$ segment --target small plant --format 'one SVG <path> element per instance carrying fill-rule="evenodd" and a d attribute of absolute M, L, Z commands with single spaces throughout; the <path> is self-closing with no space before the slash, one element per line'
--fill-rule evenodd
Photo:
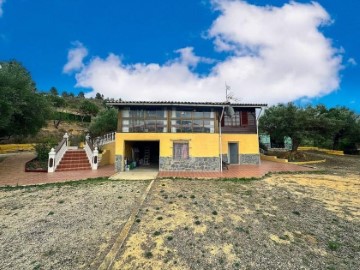
<path fill-rule="evenodd" d="M 339 242 L 335 241 L 329 241 L 328 244 L 328 248 L 333 251 L 335 251 L 339 249 L 341 245 Z"/>
<path fill-rule="evenodd" d="M 152 234 L 155 236 L 158 236 L 162 233 L 160 231 L 156 231 Z"/>
<path fill-rule="evenodd" d="M 54 212 L 52 211 L 51 210 L 48 214 L 48 216 L 53 215 L 54 215 Z"/>
<path fill-rule="evenodd" d="M 234 228 L 239 232 L 244 232 L 248 234 L 249 234 L 249 230 L 239 226 L 239 227 Z"/>
<path fill-rule="evenodd" d="M 144 253 L 144 257 L 148 259 L 152 258 L 153 256 L 152 252 L 148 251 Z"/>
<path fill-rule="evenodd" d="M 164 217 L 161 216 L 157 217 L 157 220 L 163 220 L 163 218 Z"/>
<path fill-rule="evenodd" d="M 190 195 L 190 198 L 193 199 L 195 198 L 195 195 Z"/>
<path fill-rule="evenodd" d="M 122 199 L 122 196 L 118 196 L 118 199 Z"/>
<path fill-rule="evenodd" d="M 140 223 L 141 220 L 138 218 L 135 220 L 137 223 Z"/>
<path fill-rule="evenodd" d="M 288 235 L 282 235 L 278 237 L 282 240 L 289 241 L 290 239 Z"/>
<path fill-rule="evenodd" d="M 217 215 L 218 214 L 217 211 L 214 210 L 212 213 L 213 215 Z"/>
<path fill-rule="evenodd" d="M 294 214 L 300 216 L 300 212 L 295 210 L 296 211 L 291 212 Z"/>
<path fill-rule="evenodd" d="M 60 204 L 62 204 L 66 201 L 63 200 L 59 200 L 58 203 Z"/>
<path fill-rule="evenodd" d="M 169 241 L 172 241 L 173 240 L 173 236 L 169 235 L 169 237 L 168 235 L 166 239 Z"/>
<path fill-rule="evenodd" d="M 193 223 L 196 225 L 200 225 L 201 223 L 201 221 L 197 220 Z"/>

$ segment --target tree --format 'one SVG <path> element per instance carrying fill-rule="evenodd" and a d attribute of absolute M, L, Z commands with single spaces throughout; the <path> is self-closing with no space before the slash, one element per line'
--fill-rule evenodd
<path fill-rule="evenodd" d="M 104 99 L 104 95 L 100 94 L 101 93 L 96 93 L 95 99 L 103 100 Z"/>
<path fill-rule="evenodd" d="M 89 127 L 89 131 L 92 138 L 93 137 L 101 136 L 107 133 L 111 132 L 116 131 L 117 127 L 118 111 L 113 108 L 109 108 L 111 109 L 107 109 L 100 111 L 96 118 L 91 123 Z"/>
<path fill-rule="evenodd" d="M 11 61 L 9 62 L 0 62 L 1 69 L 0 70 L 0 138 L 10 137 L 15 135 L 24 136 L 36 134 L 46 122 L 48 116 L 51 112 L 50 106 L 45 96 L 36 92 L 35 84 L 32 79 L 30 74 L 18 61 Z"/>
<path fill-rule="evenodd" d="M 329 109 L 328 114 L 328 118 L 331 123 L 333 123 L 333 127 L 330 133 L 329 132 L 329 137 L 331 141 L 331 145 L 332 149 L 337 150 L 347 148 L 354 148 L 356 143 L 360 142 L 360 132 L 359 134 L 360 129 L 359 116 L 353 111 L 345 107 L 337 107 Z"/>
<path fill-rule="evenodd" d="M 69 95 L 67 91 L 63 91 L 62 93 L 62 97 L 67 98 L 65 97 L 69 97 Z"/>
<path fill-rule="evenodd" d="M 58 92 L 56 88 L 54 87 L 55 86 L 51 87 L 49 91 L 51 95 L 56 96 L 58 96 Z"/>
<path fill-rule="evenodd" d="M 85 98 L 85 95 L 83 91 L 81 91 L 78 93 L 78 97 L 81 98 Z"/>
<path fill-rule="evenodd" d="M 82 116 L 82 122 L 84 118 L 86 116 L 96 116 L 99 111 L 99 109 L 97 105 L 92 102 L 88 100 L 83 100 L 80 105 L 78 110 L 79 112 Z"/>
<path fill-rule="evenodd" d="M 300 108 L 291 103 L 285 104 L 280 104 L 276 106 L 273 106 L 266 110 L 264 114 L 260 119 L 259 124 L 260 131 L 270 134 L 270 136 L 278 140 L 283 140 L 285 136 L 292 138 L 292 152 L 296 151 L 305 138 L 313 138 L 321 134 L 325 134 L 331 127 L 327 125 L 328 121 L 326 118 L 326 111 L 323 106 L 313 107 L 309 106 L 305 108 Z"/>

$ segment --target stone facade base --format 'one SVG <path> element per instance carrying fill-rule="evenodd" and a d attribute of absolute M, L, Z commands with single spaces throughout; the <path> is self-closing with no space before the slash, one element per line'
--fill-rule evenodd
<path fill-rule="evenodd" d="M 258 154 L 240 154 L 239 156 L 240 164 L 260 165 L 260 155 Z"/>
<path fill-rule="evenodd" d="M 115 155 L 115 170 L 116 172 L 120 172 L 124 170 L 123 163 L 123 159 L 122 155 Z"/>
<path fill-rule="evenodd" d="M 216 157 L 192 157 L 188 159 L 184 160 L 175 160 L 171 157 L 160 157 L 159 162 L 159 167 L 160 171 L 219 171 L 220 167 L 220 158 Z"/>

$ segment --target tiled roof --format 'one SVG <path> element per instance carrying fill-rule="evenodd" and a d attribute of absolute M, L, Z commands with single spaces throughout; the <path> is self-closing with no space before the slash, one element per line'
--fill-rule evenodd
<path fill-rule="evenodd" d="M 253 107 L 258 108 L 267 106 L 267 104 L 249 103 L 241 103 L 219 102 L 193 102 L 161 101 L 123 101 L 119 100 L 121 101 L 109 101 L 108 100 L 107 105 L 112 106 L 141 106 L 145 105 L 150 106 L 165 106 L 169 105 L 176 106 L 201 106 L 220 107 L 230 105 L 234 107 Z"/>

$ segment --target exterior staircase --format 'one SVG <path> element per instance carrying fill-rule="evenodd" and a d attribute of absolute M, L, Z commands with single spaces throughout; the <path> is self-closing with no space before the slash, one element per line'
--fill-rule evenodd
<path fill-rule="evenodd" d="M 59 164 L 56 169 L 56 172 L 63 171 L 67 171 L 86 170 L 91 170 L 91 164 L 90 164 L 87 156 L 85 150 L 72 150 L 68 149 L 65 153 Z"/>

